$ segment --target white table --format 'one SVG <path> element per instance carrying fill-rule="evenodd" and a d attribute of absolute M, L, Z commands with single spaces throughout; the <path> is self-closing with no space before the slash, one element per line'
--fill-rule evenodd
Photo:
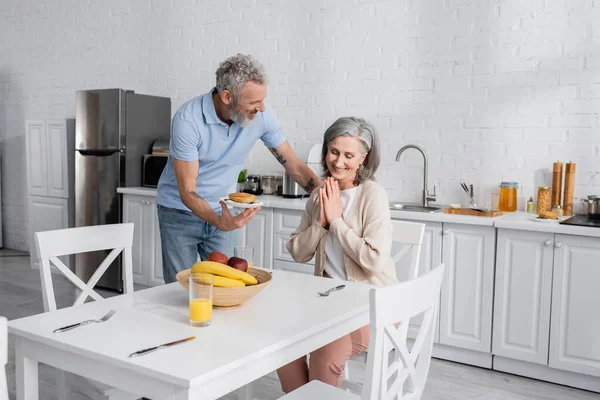
<path fill-rule="evenodd" d="M 281 271 L 273 271 L 273 280 L 263 291 L 236 310 L 214 310 L 212 325 L 206 328 L 195 328 L 188 325 L 188 293 L 177 283 L 166 285 L 79 306 L 10 321 L 9 332 L 15 336 L 16 356 L 17 400 L 38 400 L 38 361 L 151 399 L 216 399 L 368 323 L 368 293 L 370 285 L 346 282 L 347 287 L 326 297 L 319 297 L 316 292 L 336 286 L 340 281 Z M 89 325 L 58 334 L 51 333 L 56 328 L 88 319 L 100 318 L 112 308 L 118 311 L 108 322 Z M 134 351 L 183 338 L 197 336 L 194 340 L 136 358 L 127 357 Z"/>

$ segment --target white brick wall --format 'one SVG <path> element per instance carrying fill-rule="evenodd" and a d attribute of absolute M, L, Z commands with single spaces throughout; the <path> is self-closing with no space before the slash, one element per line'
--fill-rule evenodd
<path fill-rule="evenodd" d="M 211 88 L 217 62 L 237 52 L 251 52 L 265 63 L 271 78 L 268 100 L 278 112 L 289 139 L 303 158 L 336 116 L 353 114 L 367 118 L 380 129 L 383 156 L 379 179 L 388 188 L 391 200 L 419 201 L 421 186 L 421 161 L 415 152 L 407 152 L 401 163 L 394 163 L 396 151 L 406 143 L 418 143 L 428 150 L 431 188 L 435 183 L 440 203 L 464 201 L 458 181 L 464 179 L 487 197 L 501 180 L 517 180 L 523 184 L 523 197 L 533 193 L 535 169 L 550 169 L 554 160 L 577 162 L 576 198 L 600 191 L 600 28 L 600 2 L 591 0 L 548 1 L 424 0 L 413 1 L 349 0 L 305 0 L 301 2 L 278 0 L 147 0 L 107 0 L 103 2 L 8 0 L 0 2 L 0 134 L 2 153 L 3 214 L 5 246 L 27 250 L 24 144 L 24 120 L 30 118 L 73 118 L 75 90 L 88 88 L 119 87 L 172 98 L 174 112 L 186 100 Z M 259 174 L 281 170 L 269 153 L 258 143 L 248 160 L 248 169 Z"/>

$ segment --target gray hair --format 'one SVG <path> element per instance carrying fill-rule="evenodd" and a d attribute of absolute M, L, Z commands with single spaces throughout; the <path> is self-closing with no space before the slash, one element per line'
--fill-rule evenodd
<path fill-rule="evenodd" d="M 359 184 L 368 180 L 373 180 L 380 163 L 379 137 L 374 127 L 363 119 L 354 117 L 342 117 L 337 120 L 325 131 L 322 149 L 321 164 L 326 177 L 331 176 L 326 163 L 326 159 L 329 143 L 338 137 L 342 136 L 355 137 L 362 143 L 362 154 L 368 153 L 362 165 L 357 172 L 355 184 Z"/>
<path fill-rule="evenodd" d="M 221 62 L 216 72 L 216 87 L 219 94 L 224 90 L 230 91 L 235 99 L 238 99 L 244 84 L 249 81 L 253 81 L 260 84 L 264 84 L 268 83 L 267 75 L 263 65 L 250 55 L 237 54 Z"/>

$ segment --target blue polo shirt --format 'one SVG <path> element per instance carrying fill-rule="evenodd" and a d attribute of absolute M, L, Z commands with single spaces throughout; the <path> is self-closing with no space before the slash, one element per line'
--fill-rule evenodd
<path fill-rule="evenodd" d="M 207 93 L 190 100 L 181 106 L 173 118 L 171 127 L 170 150 L 167 163 L 158 182 L 157 202 L 160 206 L 190 211 L 181 201 L 173 166 L 173 158 L 183 161 L 199 161 L 199 171 L 196 183 L 197 192 L 207 201 L 214 210 L 220 210 L 219 199 L 236 190 L 237 179 L 254 144 L 259 138 L 268 148 L 274 148 L 284 143 L 286 139 L 276 115 L 269 105 L 265 105 L 265 112 L 258 112 L 250 124 L 242 128 L 236 122 L 230 126 L 218 118 L 212 98 L 213 89 Z"/>

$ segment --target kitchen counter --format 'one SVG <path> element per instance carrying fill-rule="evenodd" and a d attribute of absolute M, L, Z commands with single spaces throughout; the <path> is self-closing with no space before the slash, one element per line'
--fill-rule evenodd
<path fill-rule="evenodd" d="M 391 215 L 393 219 L 398 219 L 429 222 L 442 222 L 484 226 L 494 226 L 494 221 L 499 217 L 482 217 L 445 214 L 442 212 L 428 213 L 392 210 Z M 264 207 L 278 209 L 299 210 L 304 211 L 307 199 L 289 199 L 278 196 L 268 195 L 257 196 L 257 201 L 262 202 Z M 155 197 L 157 190 L 152 188 L 136 187 L 118 188 L 116 192 L 120 193 Z"/>
<path fill-rule="evenodd" d="M 594 237 L 600 237 L 600 228 L 596 227 L 591 227 L 567 225 L 563 225 L 558 222 L 539 222 L 532 219 L 537 216 L 534 214 L 530 214 L 523 212 L 516 212 L 514 213 L 506 213 L 502 216 L 497 218 L 494 224 L 495 227 L 501 229 L 510 229 L 543 232 Z"/>
<path fill-rule="evenodd" d="M 545 232 L 594 237 L 600 237 L 600 228 L 561 225 L 557 222 L 537 222 L 532 220 L 533 214 L 522 212 L 509 213 L 496 217 L 482 217 L 451 214 L 444 214 L 443 212 L 429 213 L 392 210 L 391 215 L 393 219 L 397 219 L 428 222 L 437 222 L 484 226 L 491 226 L 499 228 Z M 263 207 L 304 211 L 307 199 L 287 199 L 279 196 L 263 195 L 257 197 L 257 201 L 263 202 Z M 156 197 L 157 190 L 153 188 L 137 187 L 117 188 L 117 193 Z"/>

